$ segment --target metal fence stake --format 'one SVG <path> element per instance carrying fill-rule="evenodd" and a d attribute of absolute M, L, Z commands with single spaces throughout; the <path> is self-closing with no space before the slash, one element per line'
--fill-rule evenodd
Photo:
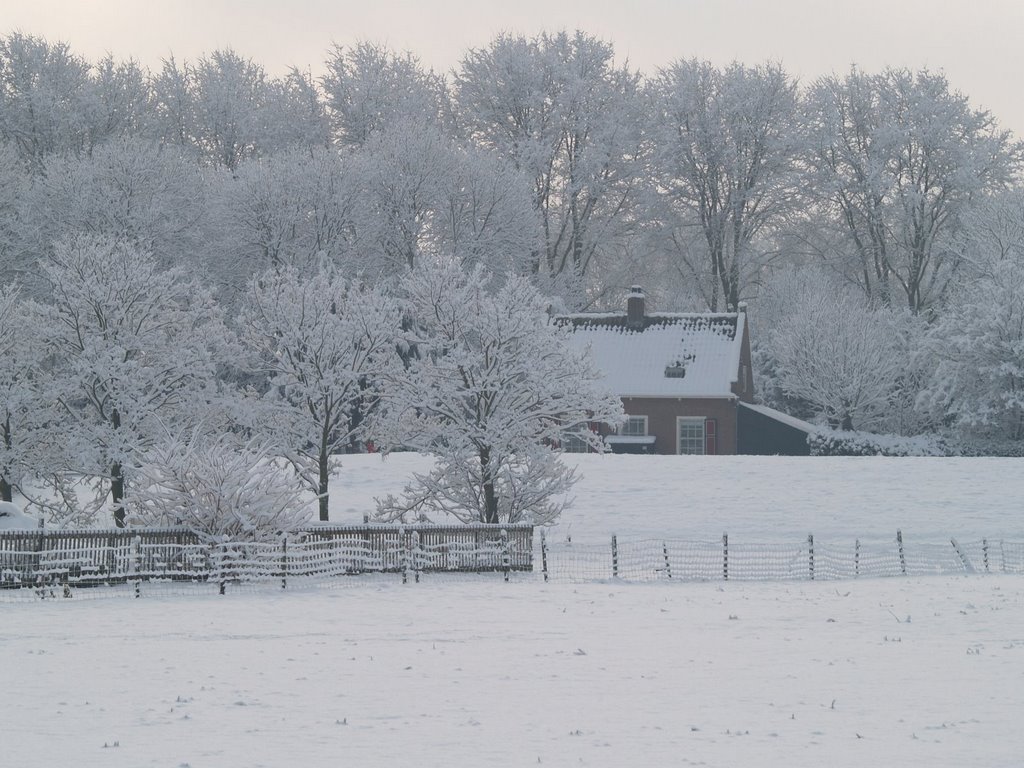
<path fill-rule="evenodd" d="M 902 576 L 907 574 L 906 561 L 903 540 L 901 529 L 897 529 L 897 540 L 899 555 Z"/>

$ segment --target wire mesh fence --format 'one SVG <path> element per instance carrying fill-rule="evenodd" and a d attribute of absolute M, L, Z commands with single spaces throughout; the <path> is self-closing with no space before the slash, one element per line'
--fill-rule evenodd
<path fill-rule="evenodd" d="M 755 543 L 732 539 L 726 533 L 720 539 L 697 541 L 673 539 L 622 539 L 613 535 L 606 544 L 548 543 L 542 531 L 539 539 L 540 554 L 538 561 L 544 580 L 578 582 L 612 579 L 628 581 L 754 581 L 829 580 L 897 576 L 917 576 L 964 573 L 1024 573 L 1024 543 L 983 539 L 962 545 L 952 538 L 947 543 L 925 542 L 906 542 L 900 530 L 891 541 L 852 541 L 846 547 L 833 541 L 823 542 L 810 535 L 806 539 L 790 543 Z"/>
<path fill-rule="evenodd" d="M 322 526 L 268 542 L 203 542 L 186 529 L 136 530 L 0 532 L 0 601 L 75 597 L 83 599 L 122 596 L 229 594 L 238 591 L 327 588 L 400 578 L 403 582 L 472 578 L 471 574 L 503 574 L 505 579 L 569 582 L 617 580 L 632 582 L 757 581 L 827 580 L 968 573 L 1024 574 L 1024 543 L 989 538 L 968 542 L 906 542 L 901 531 L 888 541 L 825 542 L 810 536 L 801 541 L 772 543 L 750 542 L 724 534 L 719 540 L 696 540 L 610 537 L 604 544 L 549 543 L 543 531 L 535 538 L 532 526 Z"/>

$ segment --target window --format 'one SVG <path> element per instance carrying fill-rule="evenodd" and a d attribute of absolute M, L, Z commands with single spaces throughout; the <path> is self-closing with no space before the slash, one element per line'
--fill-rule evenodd
<path fill-rule="evenodd" d="M 591 449 L 589 444 L 580 433 L 591 430 L 588 424 L 582 423 L 574 426 L 563 434 L 561 442 L 561 448 L 564 453 L 589 453 Z"/>
<path fill-rule="evenodd" d="M 636 415 L 627 416 L 627 420 L 618 430 L 618 435 L 629 436 L 646 436 L 648 433 L 648 417 L 645 415 L 634 416 Z"/>
<path fill-rule="evenodd" d="M 678 454 L 692 454 L 701 455 L 705 454 L 706 443 L 705 436 L 705 419 L 701 417 L 677 417 Z"/>

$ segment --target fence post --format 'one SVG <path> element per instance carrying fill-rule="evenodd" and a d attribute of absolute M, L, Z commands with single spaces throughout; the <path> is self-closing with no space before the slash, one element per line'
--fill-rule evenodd
<path fill-rule="evenodd" d="M 986 573 L 989 572 L 989 565 L 988 544 L 987 539 L 983 539 L 982 544 L 983 558 L 984 568 Z"/>
<path fill-rule="evenodd" d="M 418 531 L 413 531 L 411 535 L 411 561 L 415 584 L 420 582 L 421 550 L 420 535 Z"/>
<path fill-rule="evenodd" d="M 854 558 L 855 572 L 855 578 L 860 576 L 859 575 L 860 545 L 859 538 L 855 540 L 855 554 Z"/>
<path fill-rule="evenodd" d="M 618 555 L 617 542 L 617 537 L 614 533 L 611 538 L 612 556 L 612 574 L 614 578 L 617 578 L 619 574 Z"/>
<path fill-rule="evenodd" d="M 141 555 L 140 551 L 141 547 L 141 536 L 137 535 L 132 538 L 129 560 L 129 573 L 134 585 L 134 597 L 138 599 L 141 595 L 141 578 L 140 569 Z"/>
<path fill-rule="evenodd" d="M 504 577 L 504 581 L 508 583 L 511 564 L 511 554 L 509 538 L 507 530 L 503 528 L 500 532 L 501 560 Z"/>
<path fill-rule="evenodd" d="M 227 556 L 228 548 L 227 544 L 222 544 L 220 547 L 219 564 L 218 568 L 219 576 L 219 595 L 226 595 L 226 581 L 227 577 L 226 573 L 227 563 Z"/>
<path fill-rule="evenodd" d="M 672 580 L 672 574 L 668 551 L 667 548 L 667 542 L 663 541 L 663 555 L 665 564 L 665 568 L 668 578 Z"/>
<path fill-rule="evenodd" d="M 966 572 L 973 572 L 974 570 L 969 563 L 958 544 L 955 538 L 951 538 L 950 541 L 960 560 L 963 567 Z"/>
<path fill-rule="evenodd" d="M 401 551 L 401 561 L 402 583 L 407 585 L 410 566 L 410 559 L 409 552 L 411 543 L 410 538 L 406 533 L 404 528 L 400 528 L 398 532 L 399 538 L 399 544 Z"/>
<path fill-rule="evenodd" d="M 546 537 L 543 528 L 540 532 L 540 540 L 542 560 L 543 579 L 546 583 L 549 579 L 547 556 L 547 550 Z"/>
<path fill-rule="evenodd" d="M 809 572 L 810 580 L 815 580 L 815 562 L 814 539 L 813 534 L 808 534 L 809 560 Z"/>
<path fill-rule="evenodd" d="M 723 579 L 728 581 L 729 575 L 729 561 L 728 538 L 727 532 L 722 535 L 723 549 Z"/>
<path fill-rule="evenodd" d="M 287 586 L 288 564 L 288 538 L 286 533 L 282 537 L 281 567 L 282 579 L 281 589 L 285 590 Z"/>
<path fill-rule="evenodd" d="M 907 574 L 905 554 L 901 528 L 897 532 L 897 540 L 901 570 L 902 576 Z"/>
<path fill-rule="evenodd" d="M 115 538 L 113 534 L 108 534 L 107 539 L 107 554 L 105 566 L 109 581 L 116 578 L 117 571 L 114 552 L 115 550 Z"/>

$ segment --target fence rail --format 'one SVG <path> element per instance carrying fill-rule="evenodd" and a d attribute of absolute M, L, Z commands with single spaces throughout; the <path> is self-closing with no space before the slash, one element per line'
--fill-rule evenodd
<path fill-rule="evenodd" d="M 0 531 L 0 589 L 34 588 L 53 591 L 56 586 L 66 594 L 71 588 L 133 584 L 137 592 L 142 582 L 214 582 L 224 591 L 226 584 L 301 581 L 367 573 L 397 573 L 418 579 L 421 572 L 504 572 L 532 570 L 533 526 L 525 525 L 436 526 L 432 525 L 319 526 L 294 533 L 275 542 L 205 542 L 185 528 L 41 531 Z"/>

